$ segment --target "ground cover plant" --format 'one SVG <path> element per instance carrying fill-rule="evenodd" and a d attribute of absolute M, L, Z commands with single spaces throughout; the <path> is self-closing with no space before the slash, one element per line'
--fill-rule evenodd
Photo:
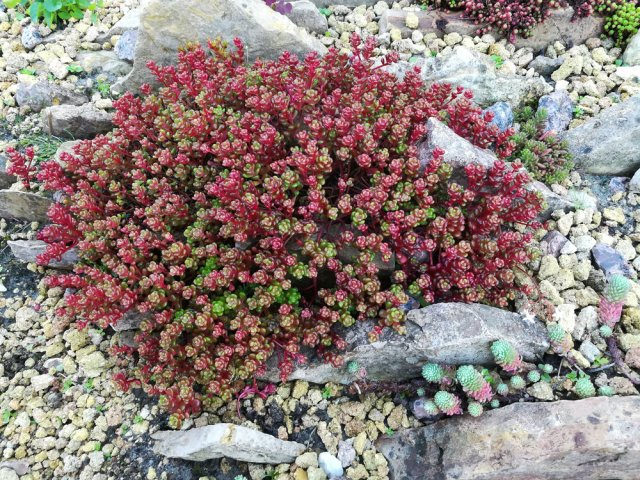
<path fill-rule="evenodd" d="M 75 246 L 81 259 L 72 274 L 50 276 L 47 284 L 73 289 L 59 315 L 79 324 L 115 325 L 129 311 L 143 314 L 136 347 L 115 347 L 115 353 L 134 355 L 137 367 L 116 377 L 121 386 L 141 385 L 173 413 L 173 425 L 195 412 L 250 389 L 272 355 L 277 356 L 282 378 L 286 379 L 306 347 L 338 367 L 345 343 L 334 327 L 369 318 L 379 319 L 370 336 L 374 340 L 386 326 L 403 334 L 404 308 L 410 297 L 423 305 L 439 301 L 474 301 L 506 307 L 518 292 L 532 294 L 532 284 L 520 284 L 515 273 L 534 256 L 529 244 L 543 200 L 527 188 L 528 174 L 499 160 L 489 170 L 473 164 L 455 176 L 438 148 L 426 164 L 419 162 L 417 144 L 425 135 L 427 117 L 438 116 L 460 135 L 506 159 L 513 152 L 514 144 L 470 99 L 471 93 L 440 84 L 426 89 L 415 71 L 401 81 L 373 62 L 374 41 L 352 37 L 353 58 L 332 49 L 323 58 L 311 53 L 303 62 L 286 52 L 279 60 L 243 65 L 244 49 L 238 40 L 234 50 L 219 42 L 210 43 L 210 54 L 198 46 L 181 51 L 177 67 L 150 66 L 162 85 L 157 94 L 145 85 L 142 99 L 128 93 L 116 103 L 113 133 L 79 144 L 74 152 L 36 168 L 30 164 L 35 152 L 10 152 L 13 172 L 32 182 L 35 175 L 47 190 L 63 192 L 63 199 L 49 210 L 52 223 L 38 235 L 50 245 L 39 261 L 44 263 Z"/>

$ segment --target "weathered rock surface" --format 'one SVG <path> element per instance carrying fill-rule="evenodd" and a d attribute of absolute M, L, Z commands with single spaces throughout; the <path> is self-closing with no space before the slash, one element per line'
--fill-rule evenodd
<path fill-rule="evenodd" d="M 45 252 L 46 248 L 46 243 L 39 240 L 19 240 L 13 241 L 9 240 L 7 243 L 15 257 L 22 261 L 27 263 L 36 262 L 38 256 Z M 71 249 L 62 256 L 60 260 L 52 260 L 47 266 L 52 268 L 67 269 L 71 269 L 78 260 L 77 252 L 75 249 Z"/>
<path fill-rule="evenodd" d="M 374 5 L 380 0 L 340 0 L 339 5 L 350 7 L 356 7 L 361 5 L 365 5 L 369 6 Z M 317 7 L 322 8 L 338 4 L 335 0 L 311 0 Z"/>
<path fill-rule="evenodd" d="M 296 25 L 309 31 L 321 34 L 324 34 L 328 28 L 328 20 L 310 0 L 299 0 L 297 1 L 291 2 L 292 8 L 291 12 L 287 13 L 287 17 Z"/>
<path fill-rule="evenodd" d="M 562 480 L 573 478 L 584 480 L 636 480 L 640 469 L 640 437 L 636 434 L 640 426 L 640 397 L 602 397 L 550 403 L 517 403 L 487 412 L 478 418 L 462 417 L 440 421 L 422 428 L 407 430 L 378 441 L 378 448 L 389 461 L 390 475 L 393 480 L 417 479 L 416 472 L 420 472 L 420 478 L 452 480 Z"/>
<path fill-rule="evenodd" d="M 561 132 L 567 129 L 573 117 L 573 103 L 567 92 L 563 90 L 551 93 L 540 98 L 538 105 L 538 111 L 545 110 L 547 114 L 546 127 L 546 131 L 553 131 L 557 133 Z"/>
<path fill-rule="evenodd" d="M 630 181 L 629 186 L 630 191 L 635 192 L 640 192 L 640 168 L 633 176 Z"/>
<path fill-rule="evenodd" d="M 426 137 L 418 145 L 418 156 L 422 168 L 426 167 L 432 158 L 434 149 L 438 147 L 444 150 L 444 155 L 443 160 L 457 169 L 461 169 L 470 164 L 477 164 L 489 169 L 497 159 L 491 151 L 477 147 L 467 140 L 458 135 L 442 122 L 434 118 L 427 119 L 427 127 L 428 131 Z"/>
<path fill-rule="evenodd" d="M 577 169 L 589 173 L 603 175 L 630 176 L 640 167 L 640 148 L 638 148 L 640 136 L 640 94 L 604 110 L 598 115 L 588 120 L 583 124 L 568 131 L 563 137 L 568 141 L 570 150 L 574 157 L 573 160 Z"/>
<path fill-rule="evenodd" d="M 90 101 L 86 95 L 67 89 L 53 83 L 45 81 L 37 81 L 39 82 L 29 83 L 21 82 L 18 86 L 15 97 L 16 102 L 20 106 L 29 106 L 33 112 L 38 112 L 47 107 L 54 105 L 74 105 L 79 106 Z"/>
<path fill-rule="evenodd" d="M 192 461 L 203 461 L 217 458 L 226 457 L 247 462 L 269 464 L 291 463 L 306 450 L 305 446 L 297 442 L 285 441 L 261 432 L 241 426 L 225 423 L 190 429 L 185 431 L 160 431 L 151 435 L 153 439 L 157 440 L 153 448 L 154 452 L 172 458 L 179 458 Z"/>
<path fill-rule="evenodd" d="M 103 134 L 108 132 L 113 129 L 112 118 L 112 114 L 96 108 L 91 105 L 76 106 L 66 105 L 47 107 L 42 113 L 42 122 L 44 131 L 54 136 L 70 138 L 83 139 L 91 138 L 99 134 Z"/>
<path fill-rule="evenodd" d="M 503 338 L 511 342 L 526 359 L 533 360 L 543 353 L 548 347 L 546 332 L 542 325 L 535 321 L 529 321 L 514 313 L 479 304 L 441 303 L 408 312 L 406 322 L 407 334 L 401 336 L 387 329 L 377 342 L 369 343 L 368 333 L 375 324 L 371 322 L 363 322 L 343 332 L 348 346 L 345 355 L 346 362 L 354 360 L 367 369 L 367 379 L 374 381 L 401 381 L 419 376 L 423 364 L 428 361 L 450 364 L 493 364 L 494 360 L 490 350 L 490 344 L 497 339 Z M 290 380 L 304 380 L 316 383 L 334 382 L 348 384 L 354 380 L 344 369 L 335 369 L 319 360 L 313 358 L 305 365 L 300 365 L 291 375 Z M 279 374 L 274 357 L 269 361 L 269 368 L 265 378 L 278 382 Z"/>
<path fill-rule="evenodd" d="M 597 243 L 591 250 L 591 253 L 596 264 L 605 274 L 608 277 L 617 274 L 627 276 L 632 276 L 632 268 L 626 261 L 622 254 L 609 245 L 601 243 Z"/>
<path fill-rule="evenodd" d="M 135 57 L 135 48 L 137 43 L 138 35 L 138 30 L 132 29 L 124 32 L 118 41 L 116 45 L 114 50 L 119 59 L 128 61 L 133 62 Z"/>
<path fill-rule="evenodd" d="M 632 38 L 630 42 L 626 48 L 623 54 L 622 59 L 623 63 L 627 65 L 632 66 L 640 65 L 640 32 L 637 32 Z"/>
<path fill-rule="evenodd" d="M 529 101 L 551 92 L 553 88 L 541 77 L 529 78 L 513 75 L 507 75 L 497 72 L 495 64 L 489 56 L 462 46 L 456 46 L 451 53 L 438 57 L 420 58 L 416 63 L 402 62 L 390 65 L 387 69 L 401 78 L 406 72 L 416 67 L 420 68 L 422 78 L 426 84 L 439 83 L 447 83 L 469 89 L 474 92 L 474 100 L 482 106 L 489 106 L 499 102 L 508 102 L 515 110 Z"/>
<path fill-rule="evenodd" d="M 48 222 L 47 212 L 49 207 L 53 202 L 49 199 L 32 193 L 19 191 L 7 190 L 0 190 L 0 218 L 18 219 L 22 220 L 44 222 Z"/>
<path fill-rule="evenodd" d="M 531 30 L 530 35 L 526 38 L 516 38 L 515 45 L 517 49 L 528 47 L 534 50 L 541 50 L 559 39 L 568 45 L 582 45 L 587 39 L 600 36 L 604 25 L 605 20 L 602 16 L 594 15 L 583 18 L 573 19 L 574 13 L 573 8 L 552 9 L 550 16 L 544 22 L 537 25 Z"/>
<path fill-rule="evenodd" d="M 327 51 L 321 42 L 302 29 L 294 25 L 287 17 L 276 12 L 270 8 L 261 0 L 244 0 L 240 2 L 230 2 L 226 0 L 151 0 L 144 9 L 141 16 L 133 70 L 126 78 L 113 87 L 113 91 L 120 92 L 127 90 L 136 91 L 142 83 L 154 83 L 155 79 L 146 66 L 147 62 L 151 60 L 161 64 L 176 63 L 178 49 L 188 42 L 196 42 L 205 43 L 211 39 L 219 37 L 230 42 L 236 37 L 241 38 L 245 44 L 247 61 L 252 61 L 259 57 L 270 59 L 279 57 L 285 50 L 303 56 L 312 51 L 323 53 Z"/>

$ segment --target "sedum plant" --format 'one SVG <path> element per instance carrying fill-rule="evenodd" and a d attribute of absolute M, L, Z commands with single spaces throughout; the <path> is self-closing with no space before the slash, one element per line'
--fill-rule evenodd
<path fill-rule="evenodd" d="M 496 362 L 499 365 L 507 372 L 514 373 L 518 371 L 521 365 L 522 361 L 521 357 L 513 346 L 507 340 L 498 340 L 493 342 L 490 348 Z"/>
<path fill-rule="evenodd" d="M 38 261 L 44 265 L 75 246 L 80 259 L 73 273 L 49 277 L 48 285 L 73 289 L 59 314 L 80 324 L 116 325 L 127 312 L 144 312 L 136 347 L 119 347 L 116 352 L 136 356 L 136 367 L 117 376 L 120 386 L 140 385 L 173 414 L 172 425 L 222 399 L 228 400 L 266 370 L 266 360 L 275 354 L 283 381 L 290 375 L 305 348 L 337 367 L 343 363 L 339 351 L 347 346 L 338 329 L 368 318 L 379 319 L 369 336 L 374 341 L 385 327 L 404 333 L 404 309 L 410 294 L 423 305 L 439 301 L 472 301 L 506 307 L 518 292 L 531 293 L 531 285 L 518 285 L 514 270 L 531 260 L 532 230 L 512 227 L 533 226 L 543 203 L 540 197 L 527 189 L 528 175 L 499 161 L 489 170 L 473 164 L 465 169 L 462 182 L 455 181 L 438 148 L 425 166 L 419 163 L 417 144 L 425 135 L 427 117 L 447 115 L 455 130 L 459 120 L 477 119 L 470 141 L 493 146 L 502 158 L 509 154 L 508 138 L 487 122 L 467 91 L 438 84 L 427 89 L 415 71 L 401 80 L 373 64 L 374 41 L 352 37 L 353 58 L 332 49 L 322 58 L 312 53 L 303 61 L 286 52 L 279 60 L 244 65 L 244 46 L 237 40 L 233 51 L 221 42 L 210 43 L 210 54 L 195 45 L 180 52 L 178 66 L 150 66 L 162 86 L 157 94 L 144 85 L 141 99 L 128 93 L 115 103 L 114 132 L 79 144 L 73 153 L 42 165 L 36 176 L 46 190 L 64 192 L 64 201 L 50 208 L 51 223 L 38 236 L 50 245 Z M 23 154 L 11 150 L 12 168 L 29 182 L 32 149 Z"/>
<path fill-rule="evenodd" d="M 552 131 L 545 131 L 547 114 L 545 109 L 536 112 L 530 107 L 525 107 L 517 116 L 521 124 L 521 130 L 510 138 L 517 145 L 509 160 L 519 160 L 531 174 L 534 178 L 548 184 L 562 182 L 567 176 L 573 165 L 571 161 L 572 156 L 569 152 L 567 142 L 562 140 Z"/>
<path fill-rule="evenodd" d="M 33 23 L 37 23 L 42 20 L 50 27 L 60 23 L 64 23 L 73 18 L 78 20 L 83 18 L 86 11 L 94 12 L 93 17 L 95 22 L 95 9 L 103 6 L 103 0 L 3 0 L 3 4 L 8 8 L 21 8 L 30 16 Z"/>

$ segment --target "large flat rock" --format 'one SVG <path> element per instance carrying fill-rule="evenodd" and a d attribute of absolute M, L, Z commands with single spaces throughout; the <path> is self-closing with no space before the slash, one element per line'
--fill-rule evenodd
<path fill-rule="evenodd" d="M 48 222 L 47 212 L 52 202 L 50 199 L 32 193 L 12 190 L 0 190 L 0 218 L 15 219 L 30 221 L 35 221 L 43 223 Z"/>
<path fill-rule="evenodd" d="M 248 62 L 257 58 L 272 59 L 279 57 L 284 51 L 289 51 L 301 57 L 312 51 L 323 53 L 327 51 L 320 41 L 292 23 L 287 17 L 276 12 L 270 8 L 261 0 L 230 1 L 226 0 L 151 0 L 144 8 L 140 16 L 140 25 L 135 51 L 134 68 L 126 78 L 114 87 L 113 91 L 118 92 L 129 90 L 136 92 L 143 83 L 155 84 L 155 79 L 147 67 L 147 62 L 152 61 L 164 65 L 176 63 L 178 50 L 190 41 L 205 44 L 209 40 L 219 37 L 231 43 L 236 36 L 244 41 Z"/>
<path fill-rule="evenodd" d="M 65 138 L 84 139 L 94 138 L 97 135 L 106 133 L 112 130 L 113 126 L 112 121 L 113 114 L 95 108 L 93 105 L 87 104 L 82 106 L 62 105 L 49 107 L 44 109 L 41 114 L 43 130 L 52 135 Z"/>
<path fill-rule="evenodd" d="M 399 335 L 387 329 L 377 342 L 369 342 L 367 335 L 373 326 L 373 322 L 361 322 L 343 332 L 348 346 L 344 356 L 347 362 L 354 360 L 367 369 L 367 379 L 373 381 L 400 381 L 418 377 L 423 363 L 432 362 L 456 365 L 465 364 L 477 364 L 491 365 L 495 362 L 489 344 L 498 339 L 505 339 L 511 342 L 525 359 L 534 360 L 544 353 L 549 346 L 545 328 L 538 321 L 529 321 L 517 314 L 485 305 L 457 303 L 441 303 L 408 312 L 406 321 L 407 335 Z M 348 384 L 354 380 L 344 369 L 336 369 L 317 359 L 312 359 L 305 365 L 299 365 L 291 375 L 290 380 L 304 380 L 316 383 L 332 382 Z M 266 378 L 278 382 L 279 372 L 272 357 Z"/>
<path fill-rule="evenodd" d="M 232 458 L 243 462 L 274 464 L 291 463 L 306 450 L 306 446 L 296 442 L 281 440 L 273 436 L 245 427 L 226 423 L 222 423 L 183 431 L 160 431 L 152 434 L 152 438 L 157 440 L 153 448 L 154 452 L 171 458 L 179 458 L 192 461 L 204 461 L 224 457 Z"/>
<path fill-rule="evenodd" d="M 484 413 L 480 418 L 464 417 L 443 420 L 425 427 L 398 432 L 392 437 L 381 438 L 377 446 L 388 460 L 391 480 L 413 480 L 417 478 L 445 480 L 563 480 L 571 479 L 590 480 L 638 480 L 640 470 L 640 396 L 628 397 L 602 397 L 550 403 L 517 403 Z"/>
<path fill-rule="evenodd" d="M 21 240 L 11 241 L 10 239 L 7 243 L 15 257 L 24 262 L 31 263 L 37 262 L 37 257 L 46 251 L 47 245 L 45 242 L 38 240 Z M 63 254 L 59 260 L 52 260 L 47 266 L 52 268 L 67 269 L 72 269 L 73 267 L 78 261 L 77 250 L 72 249 Z"/>
<path fill-rule="evenodd" d="M 640 167 L 640 94 L 604 110 L 596 116 L 588 120 L 583 124 L 566 132 L 563 137 L 569 144 L 570 152 L 574 155 L 575 169 L 588 173 L 601 175 L 632 176 Z"/>

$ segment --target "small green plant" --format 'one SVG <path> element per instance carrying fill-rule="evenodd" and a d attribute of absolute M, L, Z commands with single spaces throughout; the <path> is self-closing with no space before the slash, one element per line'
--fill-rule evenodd
<path fill-rule="evenodd" d="M 519 160 L 534 178 L 548 184 L 562 182 L 567 176 L 573 165 L 571 161 L 572 157 L 569 152 L 567 142 L 561 140 L 554 132 L 548 131 L 546 126 L 547 114 L 545 108 L 535 112 L 531 107 L 526 107 L 516 114 L 516 118 L 521 126 L 520 131 L 509 138 L 517 145 L 509 160 L 514 161 Z"/>
<path fill-rule="evenodd" d="M 5 424 L 9 423 L 10 419 L 14 416 L 15 416 L 14 412 L 8 409 L 4 409 L 2 413 L 2 423 Z"/>
<path fill-rule="evenodd" d="M 135 424 L 139 424 L 143 422 L 145 420 L 140 415 L 136 415 L 133 420 L 133 421 Z"/>
<path fill-rule="evenodd" d="M 385 433 L 388 437 L 392 437 L 395 433 L 395 432 L 392 428 L 388 427 L 387 427 L 385 431 Z"/>
<path fill-rule="evenodd" d="M 574 387 L 575 391 L 579 398 L 586 398 L 595 396 L 596 390 L 589 377 L 587 376 L 583 376 L 576 381 Z"/>
<path fill-rule="evenodd" d="M 66 379 L 63 383 L 62 388 L 62 392 L 67 392 L 74 384 L 73 380 L 71 379 Z"/>
<path fill-rule="evenodd" d="M 263 479 L 275 480 L 280 474 L 277 470 L 273 469 L 269 469 L 271 470 L 266 471 L 264 476 Z"/>
<path fill-rule="evenodd" d="M 96 452 L 101 451 L 102 447 L 101 443 L 99 442 L 95 442 L 93 450 Z"/>
<path fill-rule="evenodd" d="M 93 12 L 92 19 L 95 22 L 97 18 L 95 10 L 103 6 L 103 0 L 7 0 L 3 0 L 4 5 L 8 8 L 19 8 L 30 16 L 33 23 L 37 23 L 42 20 L 50 27 L 67 21 L 73 18 L 78 19 L 82 19 L 86 11 Z"/>
<path fill-rule="evenodd" d="M 572 381 L 576 381 L 578 378 L 578 376 L 577 372 L 573 372 L 573 371 L 566 375 L 566 378 Z"/>
<path fill-rule="evenodd" d="M 321 14 L 328 18 L 329 17 L 332 15 L 332 11 L 330 9 L 326 8 L 320 8 L 319 11 Z"/>
<path fill-rule="evenodd" d="M 104 97 L 109 97 L 110 95 L 110 90 L 111 86 L 107 81 L 100 79 L 98 79 L 96 84 L 96 88 L 99 93 Z"/>
<path fill-rule="evenodd" d="M 67 66 L 67 70 L 72 73 L 80 73 L 84 71 L 83 67 L 79 65 L 75 64 L 72 64 Z"/>
<path fill-rule="evenodd" d="M 608 358 L 600 356 L 599 356 L 595 358 L 592 363 L 595 367 L 601 367 L 601 366 L 609 364 L 610 362 Z"/>
<path fill-rule="evenodd" d="M 126 424 L 122 424 L 120 428 L 120 433 L 124 435 L 125 434 L 129 431 L 129 426 Z"/>
<path fill-rule="evenodd" d="M 17 72 L 24 75 L 36 76 L 36 70 L 32 68 L 27 67 L 22 69 Z"/>
<path fill-rule="evenodd" d="M 573 109 L 573 116 L 576 118 L 581 118 L 584 114 L 584 113 L 583 109 L 579 106 L 575 106 Z"/>
<path fill-rule="evenodd" d="M 617 7 L 613 13 L 608 17 L 604 27 L 605 32 L 615 40 L 617 46 L 621 47 L 625 47 L 629 41 L 631 37 L 637 33 L 640 27 L 640 5 L 636 5 L 635 1 L 627 1 Z"/>
<path fill-rule="evenodd" d="M 500 69 L 503 65 L 504 64 L 504 60 L 500 55 L 494 54 L 490 56 L 491 60 L 494 62 L 496 69 Z"/>
<path fill-rule="evenodd" d="M 31 147 L 35 150 L 34 163 L 40 163 L 49 160 L 54 156 L 63 140 L 57 137 L 45 134 L 32 134 L 23 137 L 18 140 L 19 147 L 24 148 Z"/>
<path fill-rule="evenodd" d="M 83 389 L 84 387 L 85 391 L 90 392 L 92 391 L 94 387 L 93 382 L 94 384 L 94 379 L 92 378 L 88 378 L 83 384 Z"/>

